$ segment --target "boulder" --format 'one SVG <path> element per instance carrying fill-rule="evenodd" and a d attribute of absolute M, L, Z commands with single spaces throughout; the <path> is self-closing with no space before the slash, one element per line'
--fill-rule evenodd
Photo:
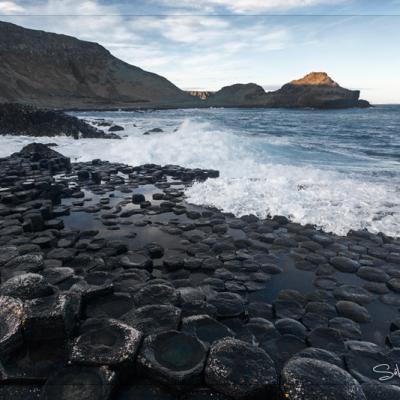
<path fill-rule="evenodd" d="M 336 303 L 336 308 L 339 315 L 343 317 L 348 318 L 356 322 L 365 323 L 371 321 L 371 317 L 368 311 L 365 307 L 359 305 L 359 304 L 349 301 L 340 301 Z"/>
<path fill-rule="evenodd" d="M 196 337 L 207 344 L 211 344 L 216 341 L 225 337 L 233 337 L 236 335 L 229 328 L 220 322 L 206 315 L 197 315 L 184 318 L 182 322 L 182 326 L 181 330 Z"/>
<path fill-rule="evenodd" d="M 125 324 L 115 320 L 110 319 L 108 320 L 101 320 L 95 321 L 86 328 L 84 333 L 75 339 L 72 345 L 70 359 L 73 363 L 94 366 L 99 366 L 106 365 L 112 367 L 117 367 L 126 366 L 133 363 L 142 340 L 142 333 L 139 331 Z"/>
<path fill-rule="evenodd" d="M 283 395 L 290 399 L 297 400 L 366 400 L 360 384 L 348 373 L 344 370 L 333 364 L 308 358 L 294 358 L 287 363 L 282 371 L 281 380 L 281 387 Z"/>
<path fill-rule="evenodd" d="M 116 379 L 116 374 L 106 367 L 69 366 L 55 372 L 47 381 L 42 390 L 41 396 L 41 400 L 52 400 L 56 399 L 63 400 L 75 400 L 79 399 L 92 400 L 110 400 L 112 392 Z"/>
<path fill-rule="evenodd" d="M 209 299 L 209 303 L 217 308 L 217 314 L 218 318 L 229 318 L 236 317 L 244 315 L 245 311 L 243 298 L 239 294 L 228 292 L 221 292 L 216 294 Z"/>
<path fill-rule="evenodd" d="M 58 294 L 51 296 L 25 301 L 26 318 L 24 326 L 24 334 L 28 341 L 32 341 L 52 339 L 64 339 L 70 337 L 74 330 L 80 313 L 81 303 L 80 295 L 72 294 Z"/>
<path fill-rule="evenodd" d="M 267 353 L 261 349 L 245 342 L 231 338 L 226 338 L 214 343 L 211 347 L 205 371 L 205 380 L 208 386 L 222 393 L 235 399 L 255 398 L 258 396 L 261 398 L 267 398 L 274 395 L 277 391 L 278 380 L 275 368 L 274 363 Z"/>
<path fill-rule="evenodd" d="M 0 359 L 11 354 L 23 344 L 22 330 L 25 319 L 25 312 L 23 304 L 20 300 L 6 296 L 0 296 Z"/>
<path fill-rule="evenodd" d="M 121 317 L 121 318 L 125 323 L 142 332 L 147 336 L 149 335 L 172 330 L 177 330 L 181 319 L 181 309 L 171 305 L 153 304 L 133 309 Z"/>
<path fill-rule="evenodd" d="M 138 368 L 141 373 L 164 384 L 175 386 L 187 386 L 199 384 L 201 381 L 201 375 L 203 371 L 206 359 L 206 346 L 196 338 L 183 332 L 173 331 L 165 332 L 148 336 L 144 341 L 140 352 L 138 356 Z"/>
<path fill-rule="evenodd" d="M 25 274 L 21 274 L 9 279 L 0 286 L 0 294 L 5 296 L 9 296 L 21 299 L 22 300 L 29 300 L 41 297 L 49 296 L 49 295 L 53 294 L 53 289 L 51 286 L 42 275 L 31 273 L 27 273 Z"/>

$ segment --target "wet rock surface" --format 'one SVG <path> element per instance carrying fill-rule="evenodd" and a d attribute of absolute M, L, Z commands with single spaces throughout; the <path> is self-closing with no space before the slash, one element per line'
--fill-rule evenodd
<path fill-rule="evenodd" d="M 261 397 L 264 398 L 275 394 L 277 382 L 277 376 L 273 360 L 261 349 L 239 340 L 233 339 L 222 339 L 211 347 L 205 372 L 205 382 L 218 391 L 223 393 L 236 399 Z"/>
<path fill-rule="evenodd" d="M 338 400 L 365 400 L 366 398 L 360 384 L 347 372 L 334 365 L 323 361 L 301 358 L 297 358 L 287 363 L 282 373 L 282 391 L 290 398 L 298 400 L 302 399 L 313 400 L 321 399 Z"/>
<path fill-rule="evenodd" d="M 217 171 L 148 164 L 134 167 L 97 160 L 86 163 L 73 163 L 50 147 L 34 144 L 0 161 L 0 397 L 20 399 L 76 399 L 189 399 L 270 398 L 274 400 L 286 392 L 294 399 L 366 399 L 394 398 L 400 384 L 397 375 L 382 383 L 383 370 L 374 371 L 375 365 L 388 365 L 393 372 L 399 359 L 400 334 L 399 309 L 400 239 L 364 232 L 350 232 L 345 238 L 325 233 L 313 227 L 296 224 L 283 217 L 261 220 L 254 216 L 235 217 L 212 208 L 198 207 L 185 202 L 184 189 L 194 181 L 218 177 Z"/>
<path fill-rule="evenodd" d="M 51 136 L 51 137 L 64 135 L 73 137 L 74 139 L 87 138 L 120 139 L 119 135 L 113 134 L 107 134 L 102 131 L 75 117 L 65 114 L 62 112 L 35 108 L 29 106 L 12 103 L 0 104 L 0 135 L 21 135 L 38 137 L 43 136 Z M 118 130 L 109 128 L 109 132 L 114 132 Z"/>

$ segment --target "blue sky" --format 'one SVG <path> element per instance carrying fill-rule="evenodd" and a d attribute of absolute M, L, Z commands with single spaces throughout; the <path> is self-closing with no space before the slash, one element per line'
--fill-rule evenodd
<path fill-rule="evenodd" d="M 107 48 L 116 56 L 130 63 L 165 76 L 183 89 L 201 89 L 216 90 L 223 86 L 235 83 L 257 82 L 267 89 L 274 89 L 291 80 L 302 76 L 311 71 L 326 71 L 342 86 L 361 89 L 363 97 L 375 103 L 400 103 L 400 0 L 228 0 L 149 0 L 143 1 L 113 0 L 0 0 L 0 19 L 32 28 L 73 35 L 81 39 L 99 42 Z"/>

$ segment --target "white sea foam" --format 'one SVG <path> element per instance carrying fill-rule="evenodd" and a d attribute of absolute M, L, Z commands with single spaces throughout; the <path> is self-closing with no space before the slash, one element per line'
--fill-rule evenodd
<path fill-rule="evenodd" d="M 266 139 L 235 134 L 213 124 L 199 121 L 189 116 L 181 123 L 173 121 L 165 126 L 165 122 L 152 119 L 135 120 L 136 128 L 128 119 L 120 118 L 115 122 L 126 127 L 126 131 L 121 133 L 128 136 L 120 140 L 83 139 L 78 141 L 64 137 L 34 139 L 43 143 L 54 142 L 58 144 L 57 150 L 76 161 L 86 161 L 96 158 L 135 165 L 147 163 L 168 164 L 176 164 L 188 167 L 211 168 L 220 170 L 220 178 L 209 180 L 203 183 L 196 183 L 186 191 L 188 201 L 197 204 L 214 206 L 239 216 L 252 213 L 262 217 L 269 215 L 284 215 L 297 222 L 314 224 L 326 230 L 345 235 L 349 230 L 366 228 L 373 232 L 382 231 L 389 235 L 400 236 L 400 204 L 399 187 L 388 181 L 374 181 L 361 177 L 304 165 L 294 165 L 287 162 L 279 162 L 276 157 L 260 150 Z M 20 149 L 23 145 L 31 142 L 33 138 L 8 136 L 1 138 L 0 156 L 5 156 Z M 141 135 L 146 129 L 162 126 L 165 132 L 146 136 Z M 278 145 L 286 144 L 284 138 Z M 277 144 L 269 142 L 272 146 Z"/>

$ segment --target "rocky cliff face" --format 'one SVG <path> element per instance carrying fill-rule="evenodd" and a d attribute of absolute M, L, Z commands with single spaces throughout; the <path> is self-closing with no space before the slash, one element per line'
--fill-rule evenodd
<path fill-rule="evenodd" d="M 123 62 L 113 56 L 104 48 L 98 44 L 79 40 L 68 36 L 27 29 L 8 23 L 0 22 L 0 102 L 16 102 L 46 107 L 72 108 L 151 107 L 165 107 L 178 106 L 197 101 L 164 78 Z"/>
<path fill-rule="evenodd" d="M 358 90 L 349 90 L 341 87 L 324 72 L 313 72 L 298 80 L 295 80 L 285 85 L 280 89 L 276 91 L 266 93 L 262 87 L 254 84 L 234 85 L 223 88 L 208 99 L 209 104 L 213 106 L 260 107 L 306 108 L 316 108 L 327 109 L 361 107 L 369 107 L 369 102 L 359 99 L 360 93 Z"/>
<path fill-rule="evenodd" d="M 206 91 L 197 90 L 193 90 L 191 91 L 187 91 L 188 94 L 192 96 L 196 97 L 202 100 L 207 100 L 213 93 L 214 92 Z"/>
<path fill-rule="evenodd" d="M 215 93 L 206 92 L 186 93 L 161 76 L 148 72 L 117 59 L 101 46 L 95 43 L 82 41 L 72 37 L 28 29 L 0 21 L 0 103 L 12 102 L 32 105 L 36 107 L 74 109 L 159 108 L 208 107 L 298 107 L 331 108 L 366 107 L 369 103 L 359 99 L 360 92 L 342 88 L 325 73 L 311 73 L 301 79 L 290 82 L 277 91 L 266 93 L 262 87 L 255 84 L 237 84 L 223 88 Z"/>

